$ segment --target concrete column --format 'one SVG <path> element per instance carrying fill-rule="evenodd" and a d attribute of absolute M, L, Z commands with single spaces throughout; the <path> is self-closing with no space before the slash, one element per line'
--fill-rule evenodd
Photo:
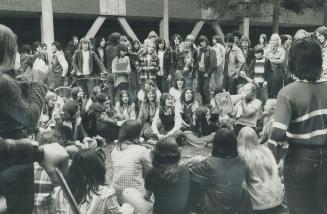
<path fill-rule="evenodd" d="M 41 41 L 46 44 L 47 44 L 48 48 L 47 49 L 49 57 L 49 61 L 50 60 L 53 58 L 49 56 L 53 55 L 52 54 L 51 47 L 52 42 L 54 42 L 54 32 L 53 13 L 53 9 L 52 0 L 41 0 L 41 6 L 42 10 L 41 19 Z"/>
<path fill-rule="evenodd" d="M 243 20 L 244 21 L 240 24 L 239 29 L 242 34 L 245 35 L 249 36 L 250 23 L 250 19 L 248 17 L 244 17 Z"/>
<path fill-rule="evenodd" d="M 205 23 L 205 22 L 201 20 L 202 21 L 198 21 L 194 27 L 191 33 L 191 36 L 192 34 L 194 38 L 198 38 L 197 37 L 202 28 Z"/>
<path fill-rule="evenodd" d="M 139 42 L 139 40 L 134 32 L 130 26 L 127 21 L 124 17 L 118 17 L 117 19 L 119 23 L 123 29 L 126 34 L 134 40 L 138 40 Z"/>
<path fill-rule="evenodd" d="M 221 37 L 224 42 L 224 34 L 218 22 L 212 22 L 212 24 L 211 24 L 213 29 L 215 32 L 217 34 Z"/>
<path fill-rule="evenodd" d="M 103 16 L 99 16 L 94 22 L 89 30 L 85 36 L 87 38 L 91 38 L 95 37 L 95 36 L 100 28 L 104 22 L 106 18 L 106 17 Z"/>
<path fill-rule="evenodd" d="M 164 0 L 164 5 L 163 18 L 160 22 L 160 37 L 167 41 L 168 39 L 169 41 L 169 13 L 168 0 Z"/>

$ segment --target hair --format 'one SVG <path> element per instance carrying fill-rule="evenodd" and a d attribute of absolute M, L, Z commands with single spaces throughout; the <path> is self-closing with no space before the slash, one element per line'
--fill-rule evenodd
<path fill-rule="evenodd" d="M 145 84 L 147 84 L 154 88 L 155 88 L 155 84 L 153 80 L 149 79 L 148 79 L 146 80 L 145 81 L 143 87 L 144 89 Z"/>
<path fill-rule="evenodd" d="M 225 37 L 225 43 L 234 43 L 234 38 L 233 34 L 229 33 L 227 33 Z"/>
<path fill-rule="evenodd" d="M 92 103 L 89 108 L 88 110 L 88 114 L 91 115 L 95 115 L 95 113 L 101 113 L 105 111 L 104 106 L 99 103 Z"/>
<path fill-rule="evenodd" d="M 295 34 L 293 38 L 295 40 L 293 41 L 300 39 L 308 37 L 310 37 L 310 33 L 306 31 L 303 29 L 299 29 Z"/>
<path fill-rule="evenodd" d="M 147 38 L 150 39 L 154 38 L 157 39 L 158 37 L 157 33 L 154 31 L 150 31 Z"/>
<path fill-rule="evenodd" d="M 101 104 L 105 104 L 103 103 L 107 101 L 107 97 L 105 93 L 100 93 L 96 95 L 96 100 L 95 98 L 96 102 L 97 102 Z"/>
<path fill-rule="evenodd" d="M 264 47 L 267 46 L 268 42 L 267 35 L 265 34 L 260 34 L 259 39 L 259 44 L 260 42 L 260 38 L 263 38 L 264 42 Z"/>
<path fill-rule="evenodd" d="M 262 45 L 258 44 L 254 47 L 254 52 L 257 53 L 259 53 L 264 54 L 264 50 Z"/>
<path fill-rule="evenodd" d="M 175 38 L 178 38 L 181 44 L 182 40 L 183 41 L 181 36 L 178 34 L 174 34 L 171 39 L 170 45 L 172 45 L 170 46 L 174 48 L 175 47 L 175 43 L 174 42 Z"/>
<path fill-rule="evenodd" d="M 202 35 L 200 35 L 198 41 L 200 42 L 198 43 L 205 42 L 206 42 L 206 45 L 209 45 L 209 41 L 206 36 Z"/>
<path fill-rule="evenodd" d="M 191 40 L 191 42 L 194 42 L 195 40 L 194 36 L 191 34 L 190 34 L 186 36 L 185 39 L 186 40 Z"/>
<path fill-rule="evenodd" d="M 62 46 L 60 42 L 56 41 L 51 44 L 54 45 L 58 51 L 61 51 L 62 50 Z"/>
<path fill-rule="evenodd" d="M 112 33 L 111 33 L 108 38 L 108 44 L 113 46 L 117 46 L 120 42 L 120 35 L 121 37 L 120 33 L 116 32 Z"/>
<path fill-rule="evenodd" d="M 182 80 L 183 82 L 183 88 L 185 88 L 185 79 L 181 76 L 177 76 L 174 80 L 173 88 L 174 87 L 176 89 L 178 89 L 177 81 Z"/>
<path fill-rule="evenodd" d="M 256 174 L 262 178 L 268 173 L 271 177 L 274 170 L 273 164 L 277 162 L 276 161 L 272 153 L 268 148 L 264 146 L 259 144 L 258 137 L 256 133 L 251 127 L 245 127 L 240 130 L 237 140 L 238 144 L 238 148 L 237 148 L 239 156 L 244 162 L 247 171 L 250 171 Z"/>
<path fill-rule="evenodd" d="M 79 108 L 79 103 L 75 101 L 67 101 L 69 102 L 65 103 L 62 109 L 63 113 L 62 118 L 64 121 L 70 121 L 72 120 L 74 115 L 78 112 Z"/>
<path fill-rule="evenodd" d="M 91 99 L 93 101 L 97 100 L 96 99 L 96 97 L 100 90 L 100 94 L 101 92 L 101 87 L 99 86 L 94 86 L 92 90 Z"/>
<path fill-rule="evenodd" d="M 42 48 L 47 47 L 47 44 L 46 43 L 42 43 L 41 46 Z"/>
<path fill-rule="evenodd" d="M 130 95 L 129 94 L 127 90 L 121 90 L 119 93 L 119 105 L 122 106 L 123 106 L 123 102 L 122 99 L 124 94 L 127 94 L 128 98 L 129 98 L 128 103 L 129 106 L 131 103 Z"/>
<path fill-rule="evenodd" d="M 241 39 L 242 35 L 242 33 L 238 30 L 234 30 L 232 33 L 233 37 L 237 37 Z"/>
<path fill-rule="evenodd" d="M 38 47 L 42 47 L 42 43 L 39 41 L 35 41 L 33 44 L 33 51 L 35 52 Z"/>
<path fill-rule="evenodd" d="M 164 48 L 163 48 L 165 51 L 166 47 L 165 40 L 164 40 L 161 38 L 157 38 L 155 42 L 156 44 L 156 49 L 157 53 L 159 49 L 159 44 L 163 43 L 164 44 Z"/>
<path fill-rule="evenodd" d="M 73 161 L 69 169 L 67 177 L 67 183 L 70 188 L 75 199 L 78 204 L 88 202 L 87 199 L 89 197 L 93 194 L 99 195 L 98 190 L 99 192 L 99 186 L 105 184 L 105 176 L 106 172 L 105 161 L 105 153 L 101 150 L 81 150 L 74 156 Z"/>
<path fill-rule="evenodd" d="M 224 42 L 222 38 L 220 38 L 222 37 L 218 35 L 214 35 L 212 38 L 212 40 L 216 40 L 218 44 L 219 43 L 222 45 L 224 45 Z"/>
<path fill-rule="evenodd" d="M 46 102 L 49 102 L 49 100 L 56 100 L 57 99 L 57 95 L 54 93 L 49 91 L 49 93 L 48 91 L 45 97 Z"/>
<path fill-rule="evenodd" d="M 17 36 L 13 33 L 11 29 L 5 26 L 0 24 L 0 71 L 7 71 L 13 68 L 14 67 L 16 54 L 17 48 Z"/>
<path fill-rule="evenodd" d="M 162 95 L 161 93 L 160 100 L 160 107 L 162 107 L 166 106 L 166 100 L 170 97 L 172 97 L 172 95 L 168 93 L 163 93 Z"/>
<path fill-rule="evenodd" d="M 230 129 L 223 127 L 217 131 L 214 137 L 213 141 L 212 156 L 216 157 L 225 158 L 235 158 L 238 156 L 237 147 L 237 140 L 235 135 Z"/>
<path fill-rule="evenodd" d="M 248 46 L 251 47 L 251 42 L 248 36 L 247 35 L 243 35 L 240 40 L 240 44 L 242 44 L 243 40 L 244 41 L 248 42 Z"/>
<path fill-rule="evenodd" d="M 103 39 L 104 40 L 106 39 L 103 37 L 97 37 L 95 41 L 95 48 L 98 48 L 102 45 L 100 45 Z"/>
<path fill-rule="evenodd" d="M 82 38 L 80 41 L 79 45 L 79 49 L 82 50 L 82 45 L 83 43 L 87 43 L 88 45 L 88 50 L 90 50 L 92 45 L 91 46 L 91 42 L 90 39 L 86 38 Z"/>
<path fill-rule="evenodd" d="M 275 39 L 276 37 L 278 45 L 281 45 L 281 40 L 279 34 L 275 33 L 271 35 L 270 40 Z"/>
<path fill-rule="evenodd" d="M 123 51 L 125 51 L 127 54 L 128 50 L 128 47 L 124 44 L 120 43 L 117 47 L 117 56 L 120 57 L 121 57 L 121 56 L 120 52 Z"/>
<path fill-rule="evenodd" d="M 195 99 L 195 94 L 193 90 L 191 88 L 187 87 L 188 88 L 184 88 L 183 92 L 182 90 L 180 101 L 181 99 L 182 103 L 186 103 L 185 98 L 185 96 L 186 92 L 190 90 L 192 92 L 193 96 L 190 102 L 191 103 L 193 103 Z"/>
<path fill-rule="evenodd" d="M 288 39 L 288 38 L 285 34 L 281 34 L 283 35 L 280 35 L 281 42 L 282 46 Z"/>
<path fill-rule="evenodd" d="M 209 108 L 206 106 L 201 106 L 197 108 L 195 112 L 195 126 L 197 130 L 200 130 L 201 134 L 208 129 L 208 124 L 209 126 L 206 116 L 209 111 L 211 113 Z"/>
<path fill-rule="evenodd" d="M 315 34 L 316 33 L 322 34 L 325 38 L 327 41 L 327 27 L 325 26 L 321 26 L 319 27 L 315 30 Z"/>
<path fill-rule="evenodd" d="M 137 40 L 133 40 L 131 44 L 131 51 L 134 52 L 139 52 L 141 48 L 141 45 L 139 41 Z M 135 43 L 138 43 L 139 44 L 139 48 L 137 51 L 134 47 Z"/>
<path fill-rule="evenodd" d="M 160 178 L 163 182 L 171 184 L 175 183 L 178 179 L 178 163 L 181 158 L 181 154 L 178 148 L 178 146 L 175 139 L 169 137 L 160 140 L 156 143 L 152 152 L 152 163 L 153 167 L 159 169 L 160 174 Z"/>
<path fill-rule="evenodd" d="M 71 90 L 71 95 L 74 101 L 75 100 L 77 99 L 77 94 L 83 89 L 81 87 L 77 86 L 75 88 L 74 86 Z"/>
<path fill-rule="evenodd" d="M 275 99 L 268 99 L 265 104 L 265 106 L 269 106 L 267 105 L 272 106 L 273 109 L 277 108 L 276 107 L 277 100 Z"/>
<path fill-rule="evenodd" d="M 142 128 L 142 124 L 137 120 L 128 120 L 123 123 L 120 129 L 118 137 L 118 147 L 121 151 L 122 147 L 122 143 L 129 142 L 133 143 L 137 143 L 139 139 L 141 135 Z M 137 139 L 137 142 L 136 141 Z"/>
<path fill-rule="evenodd" d="M 145 91 L 144 102 L 144 103 L 148 105 L 150 102 L 148 98 L 148 94 L 151 93 L 155 94 L 154 95 L 154 99 L 153 103 L 154 101 L 157 105 L 157 98 L 158 100 L 157 93 L 157 89 L 152 87 L 153 88 L 148 89 L 150 90 Z"/>
<path fill-rule="evenodd" d="M 301 80 L 306 80 L 311 83 L 315 82 L 319 79 L 321 75 L 322 65 L 322 54 L 320 46 L 314 39 L 310 38 L 303 38 L 293 42 L 291 47 L 289 51 L 289 60 L 288 65 L 290 70 L 295 76 Z"/>
<path fill-rule="evenodd" d="M 32 49 L 31 45 L 27 44 L 23 44 L 25 45 L 22 45 L 21 50 L 22 53 L 30 54 L 32 50 Z"/>

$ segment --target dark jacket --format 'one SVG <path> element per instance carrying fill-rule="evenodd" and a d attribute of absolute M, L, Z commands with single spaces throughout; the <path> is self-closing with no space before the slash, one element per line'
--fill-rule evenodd
<path fill-rule="evenodd" d="M 118 46 L 114 46 L 111 45 L 107 46 L 105 50 L 106 54 L 106 64 L 107 62 L 106 68 L 107 66 L 108 73 L 112 73 L 112 63 L 114 59 L 118 54 L 117 53 Z"/>
<path fill-rule="evenodd" d="M 81 122 L 81 118 L 79 118 L 76 123 L 77 124 L 72 124 L 72 123 L 68 121 L 64 121 L 60 120 L 56 122 L 55 130 L 57 139 L 61 145 L 65 146 L 74 145 L 77 140 L 81 142 L 82 143 L 86 135 L 82 124 Z"/>
<path fill-rule="evenodd" d="M 105 72 L 105 68 L 103 64 L 102 64 L 100 60 L 94 52 L 90 50 L 89 53 L 89 70 L 91 75 L 94 75 L 95 73 L 95 66 L 98 66 L 99 70 L 103 72 Z M 78 76 L 82 75 L 83 67 L 83 55 L 82 50 L 78 50 L 76 51 L 75 52 L 72 61 L 72 65 L 75 71 L 77 76 Z"/>
<path fill-rule="evenodd" d="M 106 69 L 107 69 L 106 65 L 107 67 L 107 59 L 106 50 L 104 47 L 103 51 L 104 55 L 103 58 L 104 56 L 103 61 L 104 59 L 103 64 Z M 98 50 L 98 49 L 97 47 L 94 51 L 100 60 L 100 54 Z M 101 67 L 99 68 L 96 69 L 100 71 L 101 71 Z"/>
<path fill-rule="evenodd" d="M 202 53 L 204 53 L 204 73 L 208 73 L 206 74 L 210 77 L 212 73 L 216 67 L 217 66 L 217 62 L 216 51 L 209 46 L 204 47 L 206 48 L 201 48 L 199 49 L 198 60 L 198 67 L 201 61 Z M 200 69 L 199 71 L 198 69 L 199 73 L 201 73 Z"/>
<path fill-rule="evenodd" d="M 17 139 L 21 138 L 26 137 L 26 129 L 30 129 L 35 128 L 37 124 L 41 113 L 44 100 L 47 90 L 47 86 L 41 83 L 29 83 L 27 89 L 26 96 L 28 97 L 23 98 L 21 89 L 17 81 L 8 75 L 9 74 L 4 74 L 0 74 L 0 137 L 6 138 Z"/>

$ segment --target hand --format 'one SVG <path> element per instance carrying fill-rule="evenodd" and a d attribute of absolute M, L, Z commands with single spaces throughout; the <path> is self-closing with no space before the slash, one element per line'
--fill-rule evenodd
<path fill-rule="evenodd" d="M 209 77 L 207 73 L 205 73 L 204 76 L 206 78 L 208 78 Z"/>
<path fill-rule="evenodd" d="M 167 81 L 171 81 L 172 78 L 170 74 L 169 74 L 167 78 Z"/>
<path fill-rule="evenodd" d="M 133 207 L 129 204 L 128 203 L 124 203 L 121 207 L 121 209 L 120 209 L 122 214 L 133 214 L 134 212 L 134 207 Z"/>
<path fill-rule="evenodd" d="M 117 121 L 117 126 L 123 126 L 121 125 L 125 122 L 123 121 Z"/>
<path fill-rule="evenodd" d="M 160 140 L 166 137 L 166 136 L 159 133 L 157 134 L 158 140 Z"/>
<path fill-rule="evenodd" d="M 246 78 L 247 77 L 245 72 L 244 71 L 240 71 L 240 73 L 239 73 L 242 78 Z"/>

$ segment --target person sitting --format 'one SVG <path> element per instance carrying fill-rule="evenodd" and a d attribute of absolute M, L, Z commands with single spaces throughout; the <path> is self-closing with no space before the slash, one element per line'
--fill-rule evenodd
<path fill-rule="evenodd" d="M 174 81 L 174 86 L 170 88 L 169 93 L 170 94 L 173 96 L 175 103 L 176 104 L 180 102 L 181 95 L 185 87 L 185 80 L 181 77 L 176 77 Z"/>
<path fill-rule="evenodd" d="M 194 117 L 193 123 L 191 126 L 190 130 L 184 131 L 183 134 L 187 143 L 196 147 L 201 148 L 202 148 L 212 142 L 214 138 L 215 134 L 219 127 L 213 120 L 212 122 L 212 116 L 211 112 L 209 108 L 204 106 L 200 106 L 196 111 Z"/>
<path fill-rule="evenodd" d="M 185 210 L 188 198 L 189 190 L 189 173 L 187 168 L 178 164 L 181 157 L 176 141 L 172 138 L 169 137 L 159 140 L 156 144 L 152 153 L 152 162 L 153 168 L 146 174 L 145 183 L 146 193 L 143 195 L 135 189 L 130 188 L 123 190 L 123 201 L 132 205 L 137 213 L 176 214 L 180 214 L 185 213 Z M 151 201 L 151 197 L 152 193 L 154 197 L 154 202 Z"/>
<path fill-rule="evenodd" d="M 163 93 L 160 98 L 160 106 L 156 111 L 156 113 L 152 122 L 152 126 L 151 127 L 153 132 L 156 136 L 156 139 L 162 139 L 160 138 L 170 137 L 174 138 L 179 142 L 177 143 L 181 144 L 181 137 L 182 133 L 180 129 L 181 127 L 182 121 L 180 117 L 180 114 L 176 113 L 173 101 L 173 97 L 169 94 L 167 93 Z"/>
<path fill-rule="evenodd" d="M 62 104 L 58 101 L 58 97 L 55 93 L 51 92 L 48 92 L 45 98 L 46 101 L 44 106 L 43 107 L 42 113 L 39 122 L 39 129 L 40 127 L 41 131 L 50 130 L 55 127 L 56 122 L 59 118 L 60 120 L 62 105 L 64 104 Z"/>
<path fill-rule="evenodd" d="M 124 205 L 124 210 L 120 206 L 115 195 L 115 191 L 112 187 L 105 184 L 105 176 L 106 172 L 105 159 L 105 153 L 101 150 L 84 150 L 86 151 L 81 151 L 76 154 L 68 171 L 67 178 L 67 183 L 78 205 L 78 207 L 81 213 L 113 214 L 121 213 L 123 214 L 128 213 L 132 213 L 133 208 Z M 61 187 L 57 187 L 53 195 L 56 213 L 67 214 L 72 213 L 72 208 L 71 208 L 64 192 Z"/>
<path fill-rule="evenodd" d="M 111 155 L 113 170 L 113 185 L 115 189 L 117 196 L 118 202 L 122 203 L 122 192 L 127 188 L 134 188 L 141 192 L 141 195 L 145 193 L 144 183 L 144 179 L 146 172 L 150 169 L 151 165 L 150 156 L 150 150 L 143 146 L 140 141 L 141 131 L 142 127 L 140 122 L 135 120 L 125 121 L 121 127 L 118 139 L 118 143 L 112 151 Z"/>
<path fill-rule="evenodd" d="M 195 99 L 195 93 L 189 88 L 185 88 L 182 93 L 181 96 L 180 102 L 176 104 L 176 108 L 178 113 L 180 114 L 182 119 L 182 123 L 183 129 L 186 129 L 190 128 L 193 123 L 193 116 L 196 110 L 199 106 L 199 104 Z"/>
<path fill-rule="evenodd" d="M 199 209 L 201 213 L 215 214 L 217 213 L 222 214 L 250 213 L 251 209 L 250 199 L 242 186 L 245 179 L 245 165 L 238 156 L 237 145 L 237 141 L 235 135 L 230 129 L 224 127 L 216 132 L 213 142 L 212 154 L 209 158 L 197 157 L 192 159 L 185 165 L 189 167 L 191 182 L 190 203 L 189 208 L 190 210 Z M 197 204 L 201 204 L 199 208 L 196 207 Z"/>
<path fill-rule="evenodd" d="M 136 119 L 135 106 L 135 104 L 131 102 L 129 95 L 129 94 L 126 90 L 122 90 L 119 94 L 119 99 L 117 103 L 116 101 L 116 116 L 118 120 L 119 121 L 134 120 Z"/>
<path fill-rule="evenodd" d="M 158 90 L 154 82 L 152 81 L 154 80 L 146 80 L 144 84 L 142 89 L 140 89 L 137 95 L 139 103 L 141 103 L 145 101 L 145 95 L 149 89 L 154 88 L 155 90 L 157 100 L 159 101 L 159 99 L 161 95 L 161 93 L 159 89 Z"/>
<path fill-rule="evenodd" d="M 248 127 L 245 127 L 240 130 L 238 137 L 238 151 L 240 159 L 245 163 L 246 175 L 246 183 L 245 187 L 251 197 L 252 205 L 253 210 L 255 214 L 260 213 L 275 213 L 281 208 L 280 206 L 283 200 L 284 194 L 284 187 L 278 174 L 278 167 L 275 159 L 272 153 L 266 146 L 260 145 L 256 132 L 252 128 Z"/>

